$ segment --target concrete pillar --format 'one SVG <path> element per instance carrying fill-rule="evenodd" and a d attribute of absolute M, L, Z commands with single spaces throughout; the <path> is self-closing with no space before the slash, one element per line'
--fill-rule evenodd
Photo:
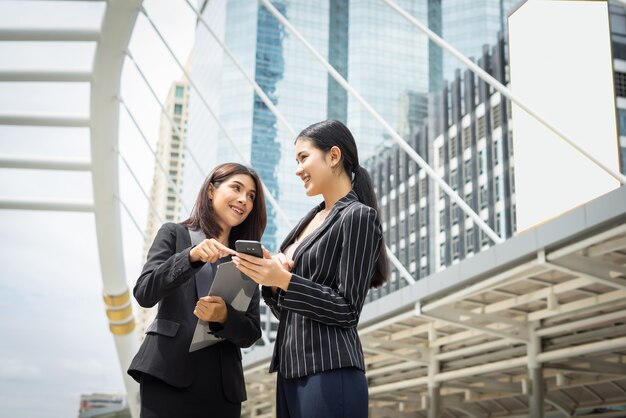
<path fill-rule="evenodd" d="M 436 357 L 439 351 L 439 347 L 434 345 L 437 335 L 434 327 L 434 323 L 431 322 L 429 332 L 429 348 L 430 356 L 428 368 L 428 411 L 427 418 L 440 418 L 442 415 L 442 405 L 440 393 L 440 383 L 435 382 L 435 377 L 440 371 L 440 365 Z"/>
<path fill-rule="evenodd" d="M 528 346 L 528 376 L 530 385 L 528 393 L 529 416 L 535 418 L 544 418 L 544 411 L 545 389 L 542 365 L 537 361 L 537 357 L 541 350 L 541 338 L 536 336 L 535 326 L 531 326 L 529 329 L 529 334 L 530 340 Z"/>

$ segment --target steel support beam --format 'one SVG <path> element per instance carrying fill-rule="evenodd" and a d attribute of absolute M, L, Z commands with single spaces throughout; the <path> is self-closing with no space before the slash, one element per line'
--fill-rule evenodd
<path fill-rule="evenodd" d="M 532 323 L 529 328 L 528 355 L 528 375 L 531 385 L 528 393 L 529 415 L 534 418 L 544 418 L 544 405 L 545 389 L 542 366 L 537 359 L 541 351 L 541 338 L 537 336 L 535 332 L 537 325 Z"/>
<path fill-rule="evenodd" d="M 95 208 L 92 202 L 81 200 L 48 200 L 43 198 L 37 199 L 39 198 L 20 198 L 0 197 L 0 209 L 21 210 L 52 211 L 75 212 L 94 212 Z"/>
<path fill-rule="evenodd" d="M 86 70 L 22 70 L 18 71 L 8 70 L 0 70 L 0 82 L 91 82 L 91 72 Z"/>
<path fill-rule="evenodd" d="M 0 125 L 27 126 L 67 127 L 90 127 L 90 120 L 88 116 L 77 116 L 42 114 L 38 115 L 18 114 L 0 114 Z"/>
<path fill-rule="evenodd" d="M 129 293 L 125 272 L 124 254 L 122 249 L 121 218 L 119 200 L 118 160 L 119 110 L 120 84 L 125 55 L 142 1 L 138 0 L 108 0 L 103 18 L 101 33 L 95 52 L 90 97 L 91 131 L 91 157 L 93 169 L 92 179 L 94 192 L 96 229 L 105 300 L 108 308 L 107 298 L 116 298 Z M 110 321 L 110 325 L 120 362 L 120 366 L 127 393 L 127 399 L 132 417 L 139 418 L 139 385 L 125 372 L 138 348 L 138 339 L 134 331 L 134 320 L 131 311 L 125 320 L 127 325 L 123 327 Z"/>
<path fill-rule="evenodd" d="M 77 171 L 91 171 L 91 164 L 89 160 L 72 158 L 67 157 L 61 158 L 52 158 L 54 157 L 43 158 L 35 156 L 18 156 L 0 155 L 0 168 L 25 169 L 54 170 Z"/>
<path fill-rule="evenodd" d="M 73 42 L 94 42 L 100 40 L 100 32 L 98 28 L 84 29 L 52 29 L 40 28 L 18 29 L 5 28 L 0 30 L 0 41 L 24 41 L 31 42 L 35 41 L 40 42 L 64 41 Z"/>

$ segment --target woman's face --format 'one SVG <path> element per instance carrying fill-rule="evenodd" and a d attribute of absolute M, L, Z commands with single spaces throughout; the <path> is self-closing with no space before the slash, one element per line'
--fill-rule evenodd
<path fill-rule="evenodd" d="M 325 153 L 314 145 L 312 141 L 305 139 L 297 139 L 295 146 L 296 160 L 298 165 L 296 170 L 296 174 L 303 181 L 305 190 L 308 196 L 313 196 L 321 194 L 330 186 L 332 186 L 335 177 L 332 171 L 331 166 L 327 160 L 328 153 Z"/>
<path fill-rule="evenodd" d="M 210 188 L 209 193 L 209 197 L 212 201 L 213 210 L 218 217 L 218 223 L 224 228 L 229 230 L 243 222 L 252 211 L 256 194 L 256 188 L 255 183 L 252 177 L 246 174 L 237 174 L 227 178 L 216 188 Z"/>

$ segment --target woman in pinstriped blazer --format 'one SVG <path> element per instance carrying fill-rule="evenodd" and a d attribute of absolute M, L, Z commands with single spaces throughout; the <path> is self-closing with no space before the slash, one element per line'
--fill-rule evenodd
<path fill-rule="evenodd" d="M 266 250 L 263 260 L 238 253 L 233 259 L 242 272 L 261 284 L 264 299 L 280 322 L 270 372 L 277 371 L 277 417 L 367 417 L 368 398 L 363 353 L 357 330 L 360 315 L 368 290 L 383 283 L 387 276 L 386 254 L 373 186 L 366 170 L 360 167 L 355 141 L 347 127 L 338 121 L 329 120 L 314 124 L 302 131 L 296 140 L 297 175 L 302 179 L 307 196 L 322 195 L 325 200 L 310 211 L 289 234 L 281 246 L 281 253 L 272 258 Z"/>

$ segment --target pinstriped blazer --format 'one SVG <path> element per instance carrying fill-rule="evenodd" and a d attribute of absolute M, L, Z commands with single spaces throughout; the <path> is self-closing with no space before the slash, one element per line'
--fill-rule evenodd
<path fill-rule="evenodd" d="M 323 223 L 300 243 L 294 254 L 294 265 L 290 282 L 287 292 L 280 290 L 273 296 L 270 288 L 264 286 L 262 293 L 267 304 L 279 321 L 279 327 L 269 372 L 278 371 L 283 377 L 290 378 L 306 376 L 323 371 L 346 367 L 365 369 L 362 347 L 357 332 L 359 318 L 374 272 L 379 248 L 382 243 L 382 229 L 375 210 L 359 202 L 356 194 L 352 191 L 336 203 Z M 294 241 L 313 218 L 324 206 L 323 202 L 307 214 L 289 234 L 281 246 L 282 251 Z"/>

